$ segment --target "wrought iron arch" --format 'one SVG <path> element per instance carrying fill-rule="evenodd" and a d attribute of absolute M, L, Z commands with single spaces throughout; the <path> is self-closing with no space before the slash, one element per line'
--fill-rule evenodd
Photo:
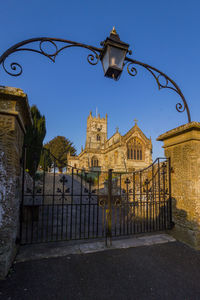
<path fill-rule="evenodd" d="M 28 39 L 13 45 L 3 53 L 0 57 L 0 64 L 3 68 L 6 73 L 12 76 L 19 76 L 22 74 L 23 70 L 22 66 L 19 63 L 15 62 L 10 63 L 10 69 L 7 68 L 5 64 L 7 58 L 12 54 L 16 52 L 28 51 L 40 54 L 48 58 L 52 61 L 55 62 L 57 55 L 62 51 L 69 48 L 73 47 L 77 47 L 84 48 L 90 51 L 87 57 L 88 62 L 92 65 L 96 65 L 101 58 L 104 48 L 100 48 L 85 44 L 77 42 L 64 39 L 45 37 L 39 37 L 37 38 Z M 174 91 L 181 97 L 182 103 L 178 102 L 176 105 L 176 109 L 178 112 L 182 112 L 186 111 L 188 119 L 188 122 L 191 122 L 191 118 L 189 108 L 185 98 L 181 90 L 175 82 L 167 75 L 158 69 L 147 64 L 133 59 L 126 56 L 124 62 L 124 66 L 127 65 L 127 70 L 129 75 L 133 76 L 137 75 L 136 65 L 140 66 L 144 68 L 153 76 L 157 83 L 159 89 L 165 88 L 170 89 Z M 45 51 L 45 43 L 54 47 L 54 52 Z M 160 78 L 164 78 L 166 84 L 162 84 Z M 29 45 L 33 45 L 33 48 L 29 47 Z M 131 55 L 131 50 L 127 52 Z M 104 45 L 103 41 L 100 45 Z"/>

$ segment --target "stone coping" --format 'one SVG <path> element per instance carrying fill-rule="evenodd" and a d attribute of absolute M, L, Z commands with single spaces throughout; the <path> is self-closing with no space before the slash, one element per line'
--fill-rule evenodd
<path fill-rule="evenodd" d="M 0 87 L 0 94 L 7 95 L 9 95 L 17 97 L 25 97 L 27 96 L 23 91 L 22 89 L 13 87 L 1 86 Z"/>
<path fill-rule="evenodd" d="M 19 88 L 3 86 L 0 86 L 0 100 L 7 101 L 17 101 L 17 102 L 22 109 L 20 113 L 20 111 L 15 112 L 18 116 L 20 120 L 24 119 L 25 123 L 25 125 L 29 126 L 32 124 L 32 120 L 29 103 L 28 104 L 28 99 L 27 94 L 25 94 L 23 90 Z M 14 114 L 13 110 L 9 112 L 12 114 Z M 7 112 L 3 110 L 2 113 L 6 113 Z M 22 114 L 21 116 L 19 115 Z"/>
<path fill-rule="evenodd" d="M 159 141 L 163 141 L 169 138 L 180 135 L 181 134 L 189 131 L 194 130 L 194 129 L 199 131 L 200 129 L 200 122 L 196 122 L 194 121 L 180 126 L 164 133 L 159 136 L 156 140 Z"/>

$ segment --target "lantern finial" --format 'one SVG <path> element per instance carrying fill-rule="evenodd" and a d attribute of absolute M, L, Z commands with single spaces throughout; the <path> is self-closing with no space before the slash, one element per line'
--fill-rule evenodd
<path fill-rule="evenodd" d="M 117 35 L 117 33 L 114 25 L 113 28 L 111 32 L 109 33 L 112 34 Z"/>

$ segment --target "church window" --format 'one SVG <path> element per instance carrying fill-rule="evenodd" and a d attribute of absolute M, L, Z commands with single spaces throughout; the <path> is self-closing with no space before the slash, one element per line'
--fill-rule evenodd
<path fill-rule="evenodd" d="M 140 150 L 140 160 L 142 160 L 142 150 Z"/>
<path fill-rule="evenodd" d="M 97 141 L 101 141 L 99 140 L 101 139 L 99 134 L 97 134 Z"/>
<path fill-rule="evenodd" d="M 137 139 L 132 139 L 127 145 L 127 158 L 133 160 L 143 160 L 143 153 L 142 155 L 143 149 L 142 144 L 138 139 L 136 140 Z"/>
<path fill-rule="evenodd" d="M 92 157 L 91 164 L 92 167 L 98 167 L 98 159 L 96 157 Z"/>
<path fill-rule="evenodd" d="M 137 160 L 139 160 L 139 150 L 137 150 Z"/>

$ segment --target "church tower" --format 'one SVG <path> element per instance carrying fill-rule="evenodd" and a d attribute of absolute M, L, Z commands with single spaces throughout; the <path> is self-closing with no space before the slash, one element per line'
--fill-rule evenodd
<path fill-rule="evenodd" d="M 104 149 L 105 142 L 107 141 L 107 113 L 105 118 L 100 118 L 100 114 L 98 114 L 98 117 L 94 117 L 93 118 L 92 113 L 91 111 L 87 119 L 87 127 L 86 144 L 85 148 L 88 149 Z"/>

